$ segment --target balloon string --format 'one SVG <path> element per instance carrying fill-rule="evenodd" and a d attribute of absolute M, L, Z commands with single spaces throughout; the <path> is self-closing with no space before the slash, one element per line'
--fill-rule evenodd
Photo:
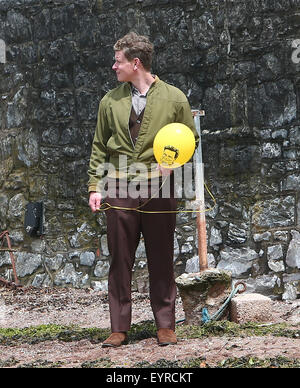
<path fill-rule="evenodd" d="M 152 200 L 155 196 L 161 189 L 165 183 L 168 177 L 166 177 L 164 181 L 162 183 L 157 192 L 150 198 L 145 202 L 139 206 L 134 208 L 117 206 L 115 205 L 110 205 L 110 204 L 106 202 L 101 204 L 97 211 L 106 211 L 110 209 L 121 210 L 131 211 L 135 211 L 141 213 L 155 214 L 160 213 L 201 213 L 208 212 L 214 209 L 217 203 L 215 198 L 209 189 L 206 183 L 204 183 L 204 185 L 214 204 L 213 206 L 207 209 L 203 210 L 187 209 L 189 210 L 171 210 L 153 211 L 141 210 L 142 206 L 143 207 Z"/>

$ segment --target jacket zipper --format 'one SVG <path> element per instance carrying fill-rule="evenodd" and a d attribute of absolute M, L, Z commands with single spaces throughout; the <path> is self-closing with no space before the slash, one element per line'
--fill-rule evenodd
<path fill-rule="evenodd" d="M 135 145 L 132 138 L 130 131 L 129 124 L 129 122 L 131 111 L 130 109 L 129 114 L 129 115 L 127 123 L 128 123 L 127 126 L 129 137 L 131 141 L 133 148 L 134 149 L 135 149 Z M 131 103 L 131 110 L 132 108 L 132 91 L 130 86 Z"/>

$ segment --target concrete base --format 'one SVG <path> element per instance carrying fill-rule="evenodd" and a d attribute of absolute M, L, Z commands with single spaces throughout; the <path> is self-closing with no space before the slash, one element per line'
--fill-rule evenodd
<path fill-rule="evenodd" d="M 271 299 L 265 296 L 258 294 L 254 293 L 245 294 L 237 295 L 231 300 L 230 305 L 230 320 L 236 323 L 242 324 L 249 322 L 272 322 L 272 303 Z"/>
<path fill-rule="evenodd" d="M 183 307 L 185 314 L 185 323 L 192 325 L 198 325 L 202 324 L 202 309 L 206 307 L 210 316 L 217 312 L 231 293 L 231 273 L 227 271 L 215 269 L 209 269 L 202 272 L 196 273 L 184 274 L 175 279 L 182 301 Z M 229 315 L 228 310 L 227 308 L 222 319 L 227 319 Z"/>

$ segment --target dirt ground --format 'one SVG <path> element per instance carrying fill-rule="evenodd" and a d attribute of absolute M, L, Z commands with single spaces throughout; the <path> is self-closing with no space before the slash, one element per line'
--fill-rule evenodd
<path fill-rule="evenodd" d="M 34 343 L 17 341 L 12 344 L 6 344 L 0 341 L 0 363 L 2 367 L 43 366 L 54 365 L 66 368 L 82 367 L 86 363 L 100 367 L 127 368 L 137 367 L 137 363 L 146 363 L 153 364 L 163 360 L 171 362 L 199 358 L 203 358 L 203 365 L 213 367 L 226 359 L 251 357 L 255 359 L 283 357 L 300 362 L 300 339 L 298 334 L 294 338 L 269 334 L 261 336 L 233 336 L 228 335 L 218 336 L 207 336 L 196 338 L 179 338 L 177 346 L 158 347 L 155 337 L 145 338 L 115 349 L 102 348 L 101 343 L 93 342 L 88 339 L 74 340 L 67 342 L 55 339 Z M 75 325 L 81 328 L 97 328 L 110 329 L 107 293 L 90 290 L 80 290 L 67 288 L 11 290 L 0 286 L 0 330 L 6 328 L 28 328 L 43 325 L 55 324 L 66 326 Z M 273 321 L 263 325 L 270 325 L 280 323 L 285 323 L 298 333 L 300 328 L 300 299 L 292 302 L 273 301 Z M 154 319 L 150 306 L 148 295 L 133 293 L 133 300 L 132 323 L 135 324 Z M 184 319 L 184 313 L 179 295 L 176 307 L 176 320 Z M 178 326 L 185 323 L 178 323 Z"/>

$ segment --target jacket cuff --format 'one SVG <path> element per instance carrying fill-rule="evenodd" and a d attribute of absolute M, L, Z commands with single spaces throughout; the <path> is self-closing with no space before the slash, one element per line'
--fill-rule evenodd
<path fill-rule="evenodd" d="M 88 192 L 97 192 L 97 185 L 90 185 L 88 188 Z"/>

